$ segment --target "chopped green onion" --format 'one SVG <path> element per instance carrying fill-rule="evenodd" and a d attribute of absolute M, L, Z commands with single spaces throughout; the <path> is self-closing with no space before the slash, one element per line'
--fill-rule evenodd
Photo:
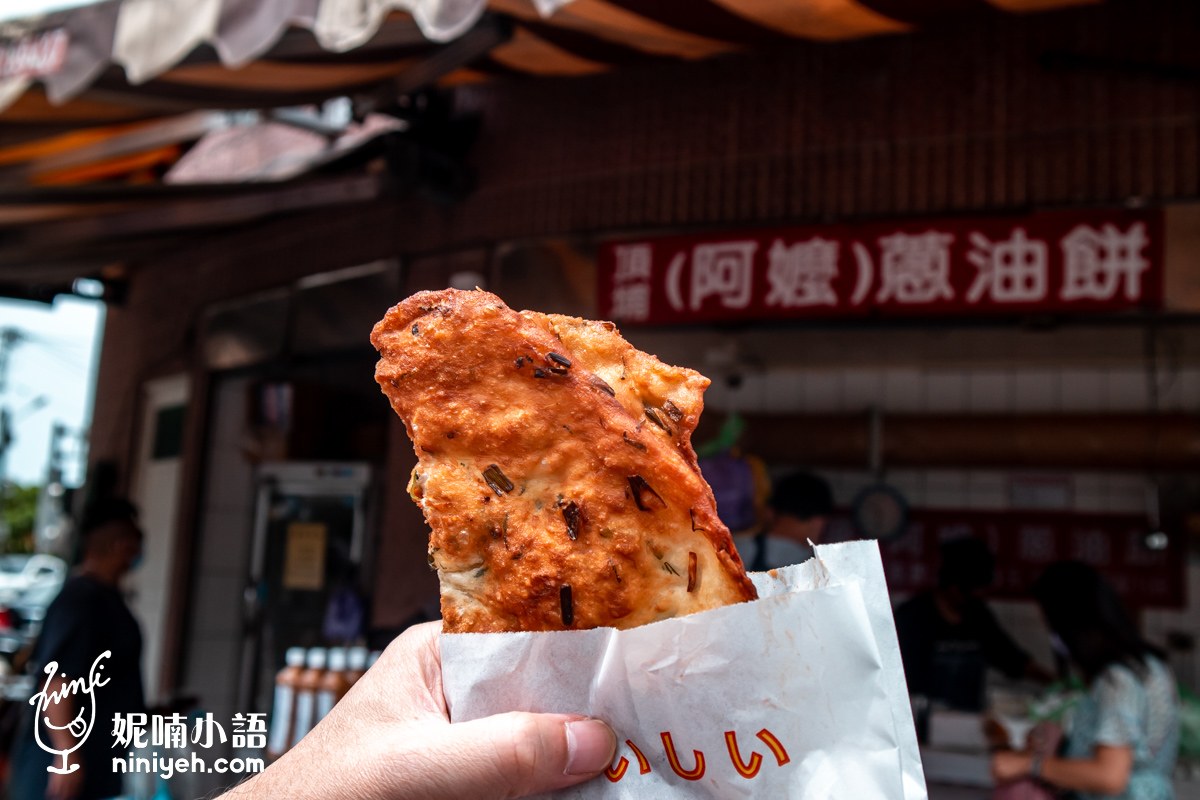
<path fill-rule="evenodd" d="M 582 516 L 580 508 L 574 501 L 570 501 L 566 505 L 562 507 L 561 512 L 567 527 L 568 535 L 571 540 L 577 540 L 582 524 Z"/>
<path fill-rule="evenodd" d="M 594 375 L 589 378 L 589 382 L 592 387 L 607 394 L 612 397 L 615 397 L 615 390 L 604 380 L 597 376 Z"/>
<path fill-rule="evenodd" d="M 560 603 L 562 620 L 564 625 L 569 627 L 573 624 L 574 616 L 573 608 L 572 589 L 569 584 L 564 584 L 560 590 Z"/>
<path fill-rule="evenodd" d="M 660 495 L 639 475 L 635 475 L 627 478 L 628 483 L 633 493 L 633 498 L 639 510 L 646 511 L 653 510 L 647 506 L 647 495 L 654 498 L 662 508 L 666 508 L 666 503 L 662 499 Z"/>
<path fill-rule="evenodd" d="M 498 496 L 510 492 L 515 488 L 513 483 L 507 478 L 496 464 L 493 464 L 483 471 L 483 477 L 488 484 Z"/>

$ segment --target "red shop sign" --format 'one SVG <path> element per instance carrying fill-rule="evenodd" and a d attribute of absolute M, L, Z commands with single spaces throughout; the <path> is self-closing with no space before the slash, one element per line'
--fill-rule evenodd
<path fill-rule="evenodd" d="M 912 510 L 906 532 L 892 541 L 881 542 L 881 555 L 890 592 L 910 594 L 936 587 L 941 542 L 961 538 L 978 538 L 985 542 L 995 557 L 995 581 L 990 594 L 999 598 L 1028 598 L 1031 586 L 1050 564 L 1065 560 L 1083 561 L 1103 573 L 1130 607 L 1183 607 L 1185 603 L 1185 562 L 1179 537 L 1172 537 L 1167 550 L 1149 550 L 1144 543 L 1149 530 L 1145 515 L 1023 511 L 921 510 Z M 825 540 L 836 541 L 858 538 L 848 517 L 834 516 Z"/>
<path fill-rule="evenodd" d="M 629 323 L 672 324 L 752 319 L 813 319 L 863 316 L 1024 314 L 1033 312 L 1088 313 L 1159 307 L 1162 298 L 1163 222 L 1161 210 L 1064 210 L 984 219 L 955 218 L 880 223 L 790 227 L 607 243 L 601 247 L 598 274 L 599 315 Z"/>

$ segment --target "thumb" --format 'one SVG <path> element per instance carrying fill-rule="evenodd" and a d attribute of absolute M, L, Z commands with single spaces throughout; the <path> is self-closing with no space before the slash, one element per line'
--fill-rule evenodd
<path fill-rule="evenodd" d="M 454 782 L 460 783 L 458 798 L 517 798 L 570 786 L 595 777 L 611 764 L 617 746 L 616 733 L 603 721 L 577 715 L 512 712 L 450 725 L 447 730 L 457 760 Z"/>

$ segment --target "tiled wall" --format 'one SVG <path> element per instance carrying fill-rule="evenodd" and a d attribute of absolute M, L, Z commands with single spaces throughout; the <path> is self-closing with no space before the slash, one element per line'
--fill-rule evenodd
<path fill-rule="evenodd" d="M 912 507 L 933 509 L 1012 510 L 1011 483 L 1023 473 L 998 470 L 904 470 L 887 471 L 886 480 L 902 492 Z M 1065 510 L 1095 513 L 1146 513 L 1147 479 L 1142 473 L 1070 472 L 1057 475 L 1067 480 L 1072 488 L 1072 502 Z M 1053 666 L 1047 630 L 1034 602 L 994 601 L 991 606 L 1001 624 L 1028 653 L 1048 667 Z M 1200 638 L 1200 586 L 1200 565 L 1189 567 L 1189 596 L 1194 606 L 1184 611 L 1146 613 L 1145 633 L 1155 642 L 1164 644 L 1167 631 L 1183 631 Z M 876 480 L 868 471 L 815 469 L 831 484 L 836 506 L 848 506 L 859 491 Z M 1176 674 L 1190 686 L 1200 686 L 1200 677 L 1189 659 L 1177 654 L 1173 657 Z M 784 466 L 771 469 L 773 476 L 785 474 L 797 467 Z M 1041 471 L 1036 474 L 1044 478 L 1048 473 Z"/>
<path fill-rule="evenodd" d="M 886 481 L 901 491 L 912 507 L 934 509 L 1007 510 L 1019 507 L 1012 504 L 1012 482 L 1022 477 L 1053 477 L 1066 480 L 1070 487 L 1071 502 L 1061 510 L 1089 513 L 1146 513 L 1148 477 L 1141 473 L 1093 472 L 1025 472 L 1004 470 L 898 469 L 886 471 Z M 818 472 L 829 480 L 837 506 L 849 506 L 860 490 L 876 481 L 867 470 L 828 470 L 817 468 Z M 793 468 L 786 467 L 771 470 L 783 474 Z"/>
<path fill-rule="evenodd" d="M 1142 620 L 1143 632 L 1149 640 L 1163 646 L 1168 640 L 1168 634 L 1181 633 L 1200 641 L 1200 564 L 1190 562 L 1187 568 L 1187 595 L 1189 602 L 1187 609 L 1175 611 L 1148 611 L 1143 614 Z M 1200 670 L 1194 650 L 1168 650 L 1171 666 L 1177 678 L 1194 691 L 1200 691 Z"/>
<path fill-rule="evenodd" d="M 721 411 L 737 410 L 747 413 L 859 413 L 877 405 L 886 413 L 1135 413 L 1151 411 L 1147 370 L 1138 366 L 980 369 L 949 369 L 937 366 L 925 367 L 776 368 L 744 375 L 739 389 L 717 379 L 706 393 L 706 407 Z M 900 490 L 913 508 L 995 510 L 1013 509 L 1011 483 L 1024 475 L 1055 476 L 1070 483 L 1070 502 L 1064 510 L 1094 513 L 1146 513 L 1148 476 L 1141 472 L 1049 471 L 1029 473 L 1007 470 L 965 469 L 894 469 L 886 472 L 886 480 Z M 1182 633 L 1200 640 L 1200 564 L 1188 564 L 1188 608 L 1178 611 L 1145 611 L 1141 619 L 1143 630 L 1150 640 L 1165 647 L 1170 633 Z M 1045 626 L 1033 602 L 997 601 L 991 604 L 999 620 L 1023 648 L 1048 667 L 1053 664 Z M 1165 412 L 1200 413 L 1200 367 L 1187 364 L 1158 370 L 1159 409 Z M 830 481 L 837 506 L 848 506 L 859 491 L 876 479 L 866 470 L 822 470 L 819 465 L 774 466 L 772 473 L 783 474 L 798 466 L 811 466 Z M 1193 653 L 1176 649 L 1169 654 L 1176 676 L 1192 689 L 1200 689 L 1200 674 Z"/>
<path fill-rule="evenodd" d="M 199 697 L 205 710 L 212 711 L 217 719 L 229 719 L 236 710 L 238 673 L 242 650 L 242 591 L 247 580 L 255 486 L 253 469 L 243 456 L 247 378 L 231 378 L 221 382 L 214 393 L 209 462 L 205 478 L 205 499 L 193 571 L 190 616 L 186 634 L 181 692 Z"/>
<path fill-rule="evenodd" d="M 861 412 L 878 405 L 885 413 L 983 413 L 1142 412 L 1150 410 L 1149 377 L 1144 367 L 1097 368 L 926 369 L 914 368 L 785 369 L 743 374 L 740 388 L 730 388 L 725 381 L 715 380 L 705 395 L 706 407 L 722 411 L 736 410 L 746 413 L 818 413 Z M 1200 412 L 1200 366 L 1158 370 L 1159 411 Z"/>

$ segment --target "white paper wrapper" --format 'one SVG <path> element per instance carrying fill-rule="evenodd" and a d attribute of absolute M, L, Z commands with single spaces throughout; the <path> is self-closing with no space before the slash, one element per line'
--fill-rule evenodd
<path fill-rule="evenodd" d="M 580 713 L 604 719 L 614 727 L 622 744 L 610 774 L 549 796 L 591 800 L 701 798 L 796 798 L 800 800 L 924 800 L 927 796 L 907 690 L 878 548 L 874 541 L 817 546 L 815 559 L 786 569 L 753 575 L 761 599 L 633 629 L 497 634 L 448 634 L 441 637 L 444 689 L 453 722 L 509 711 Z"/>

